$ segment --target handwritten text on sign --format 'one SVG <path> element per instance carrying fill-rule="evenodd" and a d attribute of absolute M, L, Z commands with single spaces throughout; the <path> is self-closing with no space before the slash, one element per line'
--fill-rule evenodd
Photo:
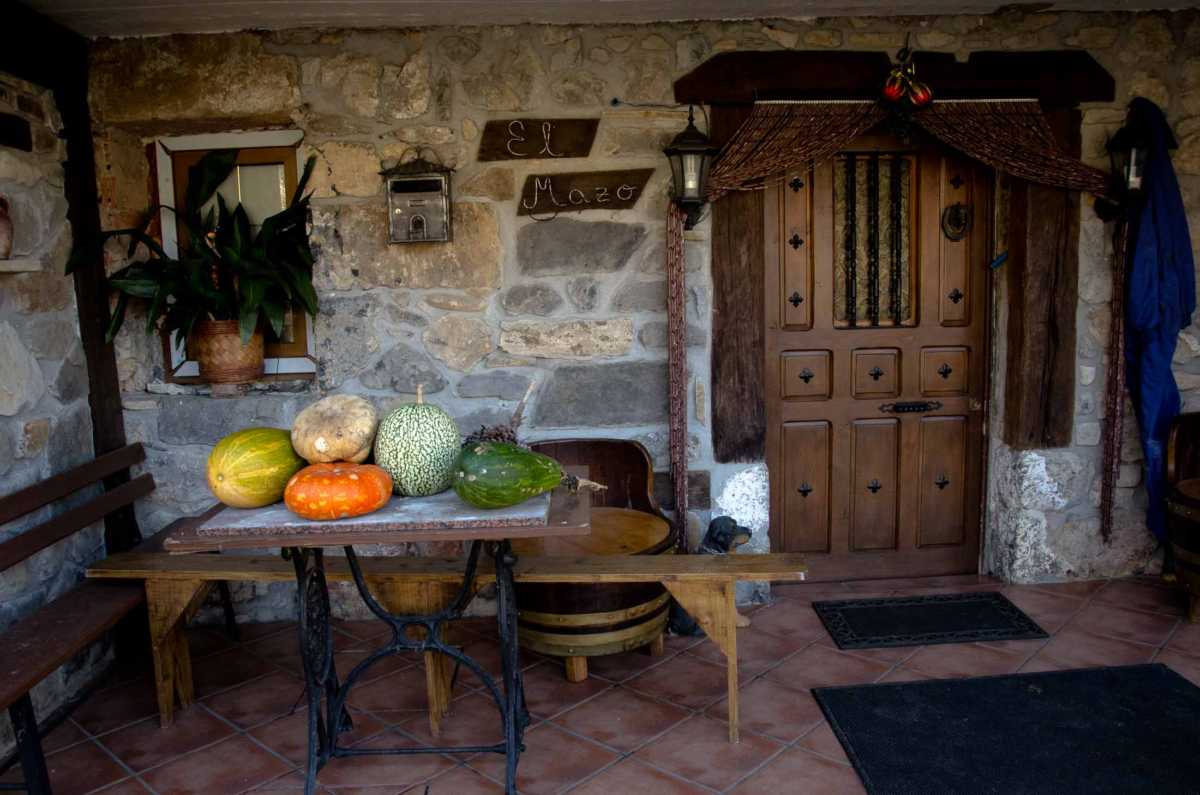
<path fill-rule="evenodd" d="M 528 175 L 524 184 L 518 207 L 518 215 L 538 215 L 591 210 L 618 210 L 632 208 L 640 197 L 654 169 L 645 169 L 567 173 L 547 175 Z"/>
<path fill-rule="evenodd" d="M 527 159 L 546 159 L 584 157 L 588 156 L 597 130 L 599 119 L 512 119 L 488 121 L 484 127 L 477 160 L 484 161 Z"/>

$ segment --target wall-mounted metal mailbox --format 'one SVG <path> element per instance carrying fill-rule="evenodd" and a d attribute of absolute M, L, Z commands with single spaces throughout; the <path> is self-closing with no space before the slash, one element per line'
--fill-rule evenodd
<path fill-rule="evenodd" d="M 381 172 L 385 182 L 389 223 L 389 243 L 438 242 L 452 240 L 450 185 L 452 168 L 418 158 Z"/>

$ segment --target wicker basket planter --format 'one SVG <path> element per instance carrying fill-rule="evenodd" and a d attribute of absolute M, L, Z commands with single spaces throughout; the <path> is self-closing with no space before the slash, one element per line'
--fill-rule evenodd
<path fill-rule="evenodd" d="M 264 340 L 261 330 L 256 330 L 247 344 L 242 344 L 238 320 L 205 320 L 197 324 L 191 337 L 189 346 L 199 366 L 199 375 L 204 381 L 214 384 L 246 383 L 256 380 L 262 376 L 264 368 Z"/>

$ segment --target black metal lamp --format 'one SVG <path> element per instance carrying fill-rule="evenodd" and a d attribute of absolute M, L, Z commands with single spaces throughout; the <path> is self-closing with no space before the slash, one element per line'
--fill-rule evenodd
<path fill-rule="evenodd" d="M 673 189 L 673 199 L 686 214 L 684 229 L 692 229 L 699 220 L 701 211 L 706 202 L 705 195 L 710 163 L 720 149 L 711 145 L 709 139 L 694 124 L 693 108 L 689 105 L 689 121 L 687 127 L 677 135 L 663 151 L 668 158 L 672 169 Z"/>

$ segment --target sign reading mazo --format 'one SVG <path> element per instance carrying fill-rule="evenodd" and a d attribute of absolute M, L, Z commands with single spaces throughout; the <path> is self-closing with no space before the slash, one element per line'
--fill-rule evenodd
<path fill-rule="evenodd" d="M 590 210 L 618 210 L 632 208 L 638 201 L 654 169 L 643 169 L 568 173 L 541 175 L 532 174 L 526 177 L 518 207 L 518 215 L 537 215 Z"/>

